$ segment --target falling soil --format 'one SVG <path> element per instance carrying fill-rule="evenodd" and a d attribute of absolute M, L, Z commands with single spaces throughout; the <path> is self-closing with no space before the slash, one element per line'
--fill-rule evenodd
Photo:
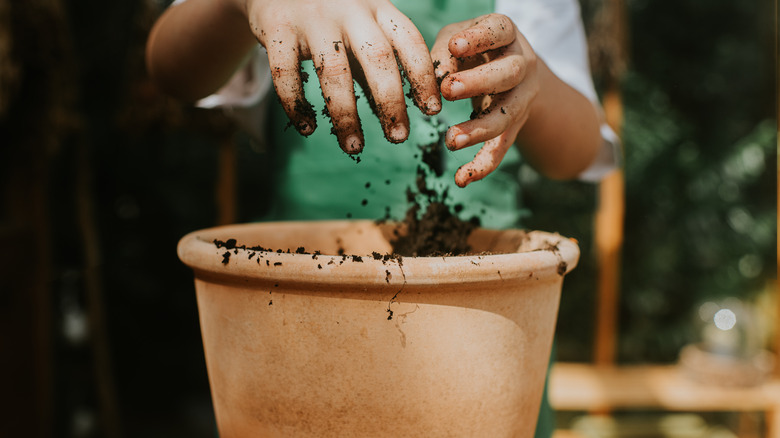
<path fill-rule="evenodd" d="M 442 176 L 444 168 L 443 164 L 444 136 L 446 129 L 438 129 L 439 134 L 436 140 L 428 144 L 419 145 L 421 162 L 417 169 L 415 187 L 407 189 L 407 199 L 410 205 L 403 221 L 395 231 L 395 239 L 391 239 L 392 252 L 385 255 L 374 253 L 373 259 L 382 259 L 385 263 L 390 257 L 399 261 L 403 257 L 456 256 L 472 253 L 467 240 L 472 231 L 481 225 L 477 216 L 465 221 L 457 215 L 463 209 L 463 205 L 450 205 L 447 201 L 447 189 L 441 190 L 428 187 L 427 181 L 430 176 Z M 230 263 L 231 251 L 237 254 L 237 249 L 248 250 L 250 260 L 256 251 L 273 251 L 267 248 L 238 245 L 235 239 L 229 239 L 225 241 L 214 240 L 215 247 L 227 249 L 221 255 L 223 264 Z M 313 110 L 308 102 L 299 99 L 294 107 L 302 120 L 312 116 Z M 354 262 L 363 262 L 362 257 L 354 255 L 348 256 L 339 242 L 338 255 L 344 257 L 342 263 L 349 257 Z M 377 220 L 381 223 L 389 220 L 389 206 L 385 217 Z M 307 254 L 303 246 L 294 251 L 298 254 Z M 435 119 L 430 119 L 436 128 L 442 128 Z M 367 206 L 369 199 L 362 199 L 361 206 Z M 388 179 L 383 182 L 389 186 L 393 181 Z M 366 181 L 365 188 L 370 189 L 371 183 Z M 350 156 L 359 163 L 360 157 Z M 275 262 L 272 266 L 280 266 L 281 262 Z M 265 265 L 272 265 L 265 259 Z M 351 217 L 352 213 L 347 213 L 347 217 Z M 389 271 L 386 276 L 389 283 Z M 257 264 L 261 263 L 258 255 Z M 320 252 L 316 251 L 313 258 Z M 278 253 L 284 252 L 279 248 Z"/>
<path fill-rule="evenodd" d="M 469 253 L 471 249 L 466 240 L 473 230 L 479 226 L 479 220 L 463 221 L 451 212 L 448 206 L 440 202 L 430 203 L 422 216 L 418 217 L 419 205 L 414 206 L 408 210 L 404 223 L 407 229 L 406 233 L 399 235 L 397 239 L 392 242 L 394 252 L 403 256 L 424 256 L 463 255 Z"/>
<path fill-rule="evenodd" d="M 397 238 L 391 242 L 394 253 L 403 256 L 412 256 L 423 257 L 448 255 L 455 256 L 469 254 L 471 249 L 467 241 L 471 232 L 481 224 L 477 216 L 468 221 L 461 220 L 456 213 L 462 209 L 462 205 L 447 205 L 447 190 L 440 192 L 427 186 L 427 176 L 432 173 L 439 177 L 443 174 L 442 151 L 443 138 L 436 142 L 420 146 L 424 166 L 418 166 L 416 180 L 416 192 L 411 189 L 407 190 L 407 198 L 411 205 L 403 221 L 404 233 L 397 232 Z M 424 202 L 420 202 L 421 197 Z"/>

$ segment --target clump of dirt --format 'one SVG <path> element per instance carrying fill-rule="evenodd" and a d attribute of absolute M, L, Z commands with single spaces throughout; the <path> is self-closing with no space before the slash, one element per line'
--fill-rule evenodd
<path fill-rule="evenodd" d="M 418 216 L 420 205 L 414 205 L 408 210 L 404 222 L 407 232 L 398 236 L 392 243 L 394 252 L 403 256 L 422 256 L 463 255 L 468 253 L 472 250 L 467 242 L 468 237 L 473 230 L 479 226 L 479 222 L 476 217 L 470 221 L 464 221 L 454 214 L 447 205 L 441 202 L 430 203 L 422 216 Z"/>
<path fill-rule="evenodd" d="M 456 214 L 463 208 L 460 204 L 452 206 L 447 203 L 447 190 L 439 191 L 435 188 L 429 188 L 427 182 L 428 176 L 432 174 L 440 177 L 443 173 L 442 156 L 444 131 L 440 131 L 439 141 L 420 146 L 424 166 L 418 166 L 416 180 L 416 192 L 411 189 L 407 189 L 407 198 L 411 205 L 406 214 L 403 223 L 404 233 L 396 231 L 398 237 L 391 242 L 394 253 L 403 256 L 414 256 L 421 257 L 451 255 L 452 256 L 470 254 L 471 248 L 467 241 L 471 232 L 481 224 L 477 216 L 465 222 Z"/>

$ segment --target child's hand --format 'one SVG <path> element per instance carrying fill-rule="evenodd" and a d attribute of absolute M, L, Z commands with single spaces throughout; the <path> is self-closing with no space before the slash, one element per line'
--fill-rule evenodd
<path fill-rule="evenodd" d="M 316 126 L 315 114 L 303 93 L 300 62 L 306 59 L 312 59 L 333 125 L 333 130 L 342 149 L 348 153 L 359 153 L 365 144 L 357 111 L 353 83 L 353 77 L 368 85 L 372 96 L 375 110 L 387 139 L 392 142 L 402 142 L 408 137 L 409 125 L 398 62 L 399 60 L 411 85 L 415 104 L 426 114 L 437 114 L 441 108 L 441 101 L 427 46 L 413 23 L 387 0 L 235 0 L 246 13 L 252 31 L 268 52 L 275 89 L 287 114 L 298 131 L 305 136 L 311 134 Z"/>
<path fill-rule="evenodd" d="M 457 150 L 483 142 L 485 143 L 472 161 L 462 166 L 455 175 L 456 184 L 461 187 L 483 178 L 496 169 L 527 120 L 534 100 L 540 91 L 536 56 L 530 45 L 508 17 L 498 14 L 490 14 L 473 20 L 452 24 L 442 29 L 437 37 L 431 53 L 437 78 L 441 79 L 441 93 L 448 100 L 472 98 L 475 118 L 449 128 L 445 140 L 447 147 L 452 150 Z"/>

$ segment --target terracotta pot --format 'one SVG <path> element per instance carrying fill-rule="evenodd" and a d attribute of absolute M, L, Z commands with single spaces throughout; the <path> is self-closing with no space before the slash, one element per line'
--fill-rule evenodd
<path fill-rule="evenodd" d="M 391 249 L 392 226 L 365 221 L 326 221 L 245 224 L 191 232 L 178 243 L 179 258 L 194 270 L 199 313 L 211 390 L 220 437 L 531 437 L 534 433 L 555 326 L 563 275 L 575 266 L 580 252 L 574 242 L 558 235 L 538 232 L 476 230 L 469 240 L 474 251 L 504 254 L 447 257 L 383 258 Z M 241 245 L 283 250 L 278 252 L 245 248 Z M 214 239 L 229 243 L 219 248 Z"/>

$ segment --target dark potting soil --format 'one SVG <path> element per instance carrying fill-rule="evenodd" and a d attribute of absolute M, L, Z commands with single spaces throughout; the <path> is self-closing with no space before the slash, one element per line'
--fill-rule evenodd
<path fill-rule="evenodd" d="M 423 166 L 418 166 L 415 184 L 417 191 L 407 190 L 407 198 L 410 204 L 403 222 L 406 232 L 397 234 L 397 238 L 391 241 L 393 252 L 402 256 L 420 257 L 449 255 L 455 256 L 468 254 L 471 250 L 467 241 L 471 232 L 481 224 L 477 216 L 466 222 L 456 215 L 462 209 L 462 205 L 457 204 L 453 206 L 447 203 L 447 190 L 438 191 L 427 186 L 427 177 L 430 173 L 440 177 L 443 173 L 443 162 L 442 158 L 443 138 L 438 141 L 420 146 Z"/>
<path fill-rule="evenodd" d="M 416 205 L 408 210 L 404 222 L 407 232 L 398 236 L 392 243 L 394 252 L 403 256 L 424 256 L 463 255 L 469 253 L 471 249 L 467 241 L 468 237 L 473 230 L 479 226 L 479 221 L 475 219 L 471 221 L 464 221 L 451 212 L 448 206 L 441 202 L 430 203 L 422 216 L 417 217 L 421 206 Z"/>

